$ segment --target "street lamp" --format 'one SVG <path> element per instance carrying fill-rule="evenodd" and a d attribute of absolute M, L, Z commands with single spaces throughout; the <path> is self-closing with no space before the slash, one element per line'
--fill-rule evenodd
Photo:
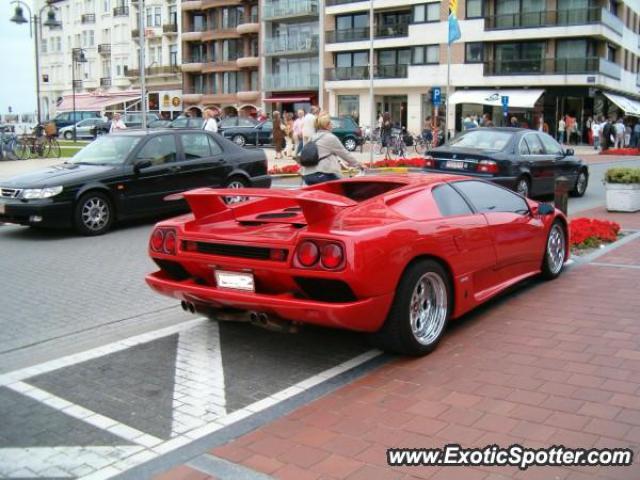
<path fill-rule="evenodd" d="M 76 84 L 75 73 L 76 63 L 86 63 L 87 61 L 84 48 L 72 48 L 72 96 L 73 120 L 74 124 L 73 131 L 73 141 L 76 142 L 77 140 L 76 123 L 77 125 L 76 106 L 76 100 L 75 96 L 76 88 Z"/>
<path fill-rule="evenodd" d="M 10 21 L 19 25 L 26 23 L 30 23 L 30 36 L 34 38 L 35 48 L 36 74 L 37 108 L 37 113 L 38 125 L 42 122 L 40 98 L 40 82 L 39 59 L 39 38 L 42 33 L 42 27 L 41 20 L 43 11 L 48 8 L 47 19 L 43 24 L 50 29 L 62 27 L 62 23 L 56 19 L 56 15 L 55 11 L 60 9 L 49 3 L 45 5 L 39 10 L 37 15 L 33 15 L 29 5 L 21 0 L 15 0 L 10 3 L 15 6 L 14 15 Z M 24 15 L 24 7 L 28 12 L 29 16 L 28 20 Z"/>

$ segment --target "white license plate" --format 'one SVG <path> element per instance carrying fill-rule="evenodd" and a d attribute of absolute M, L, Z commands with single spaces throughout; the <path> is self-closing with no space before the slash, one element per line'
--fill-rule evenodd
<path fill-rule="evenodd" d="M 465 163 L 461 161 L 447 161 L 445 165 L 446 168 L 451 169 L 464 169 L 465 167 Z"/>
<path fill-rule="evenodd" d="M 255 289 L 253 273 L 232 272 L 217 270 L 216 269 L 215 274 L 216 281 L 218 288 L 240 290 L 253 292 Z"/>
<path fill-rule="evenodd" d="M 0 214 L 4 214 L 5 212 L 5 204 L 1 203 L 0 204 Z"/>

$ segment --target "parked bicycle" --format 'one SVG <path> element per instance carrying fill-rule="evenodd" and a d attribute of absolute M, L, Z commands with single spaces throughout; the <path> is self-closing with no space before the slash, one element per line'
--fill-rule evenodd
<path fill-rule="evenodd" d="M 7 128 L 3 128 L 0 133 L 0 160 L 16 160 L 17 158 L 15 151 L 18 141 L 17 135 L 11 130 Z"/>
<path fill-rule="evenodd" d="M 387 139 L 381 138 L 378 142 L 374 144 L 374 153 L 378 155 L 384 154 L 385 160 L 391 160 L 396 157 L 401 158 L 406 158 L 407 148 L 406 131 L 403 127 L 402 131 L 398 129 L 393 129 L 392 133 Z M 412 139 L 411 137 L 409 143 L 413 143 Z"/>
<path fill-rule="evenodd" d="M 23 135 L 19 137 L 15 149 L 15 154 L 19 159 L 24 160 L 31 158 L 61 158 L 61 148 L 55 135 L 46 134 L 43 126 L 40 125 L 35 127 L 32 134 Z"/>

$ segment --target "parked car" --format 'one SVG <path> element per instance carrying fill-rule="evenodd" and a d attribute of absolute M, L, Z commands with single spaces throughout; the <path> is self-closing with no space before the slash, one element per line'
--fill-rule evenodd
<path fill-rule="evenodd" d="M 573 149 L 565 149 L 548 134 L 527 129 L 509 128 L 480 128 L 467 131 L 452 139 L 449 143 L 426 152 L 426 171 L 467 175 L 488 179 L 507 187 L 525 196 L 533 197 L 553 194 L 555 178 L 563 175 L 569 180 L 571 187 L 570 195 L 579 197 L 583 196 L 588 186 L 589 174 L 588 166 L 580 159 L 575 156 Z"/>
<path fill-rule="evenodd" d="M 127 128 L 142 128 L 142 113 L 126 113 L 122 118 Z M 147 125 L 159 119 L 158 115 L 154 113 L 147 113 L 146 117 L 147 119 Z"/>
<path fill-rule="evenodd" d="M 94 138 L 95 134 L 95 128 L 105 123 L 101 118 L 90 118 L 79 121 L 77 124 L 64 127 L 58 130 L 58 135 L 68 140 L 72 140 L 74 133 L 74 128 L 76 131 L 76 138 Z"/>
<path fill-rule="evenodd" d="M 181 300 L 183 309 L 208 313 L 229 320 L 249 320 L 258 324 L 284 327 L 306 323 L 373 333 L 374 344 L 388 351 L 420 356 L 434 350 L 451 318 L 457 318 L 524 279 L 541 274 L 548 279 L 558 277 L 569 254 L 566 217 L 550 204 L 541 204 L 492 183 L 464 176 L 414 174 L 343 179 L 296 190 L 241 189 L 235 193 L 255 200 L 231 205 L 218 201 L 229 193 L 224 189 L 202 189 L 184 193 L 193 214 L 158 223 L 151 236 L 148 253 L 160 269 L 145 279 L 156 292 Z"/>
<path fill-rule="evenodd" d="M 132 130 L 102 136 L 77 153 L 69 162 L 12 178 L 0 183 L 0 222 L 46 227 L 75 227 L 79 233 L 86 235 L 105 234 L 116 220 L 149 215 L 174 214 L 186 209 L 186 203 L 182 200 L 167 202 L 163 200 L 167 195 L 199 187 L 270 187 L 271 180 L 267 173 L 267 159 L 263 150 L 247 151 L 218 135 L 198 130 Z"/>
<path fill-rule="evenodd" d="M 272 133 L 273 125 L 270 120 L 260 123 L 252 119 L 247 118 L 245 119 L 239 119 L 237 126 L 223 126 L 222 133 L 225 137 L 230 139 L 239 146 L 250 145 L 268 145 L 272 144 Z M 332 117 L 332 131 L 342 142 L 347 150 L 354 151 L 357 147 L 363 143 L 363 135 L 361 130 L 351 117 Z"/>
<path fill-rule="evenodd" d="M 59 114 L 52 120 L 56 125 L 58 131 L 65 127 L 74 125 L 83 120 L 88 119 L 97 118 L 101 118 L 101 111 L 77 111 L 75 112 L 64 112 Z"/>
<path fill-rule="evenodd" d="M 204 117 L 192 117 L 180 116 L 171 122 L 169 126 L 171 128 L 191 128 L 202 129 L 204 122 Z"/>
<path fill-rule="evenodd" d="M 172 122 L 173 121 L 169 120 L 159 119 L 161 120 L 155 120 L 151 122 L 148 124 L 148 128 L 152 129 L 167 128 L 171 128 L 171 124 Z"/>

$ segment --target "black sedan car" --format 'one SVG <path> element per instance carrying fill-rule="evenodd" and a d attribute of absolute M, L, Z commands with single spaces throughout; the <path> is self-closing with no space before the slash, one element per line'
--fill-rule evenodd
<path fill-rule="evenodd" d="M 448 144 L 431 150 L 426 153 L 426 171 L 444 173 L 452 173 L 488 179 L 513 190 L 525 196 L 533 197 L 554 194 L 555 177 L 562 176 L 569 180 L 571 186 L 570 195 L 579 197 L 583 196 L 587 188 L 589 176 L 588 166 L 580 159 L 574 156 L 574 151 L 563 147 L 547 134 L 533 130 L 513 128 L 476 128 L 465 132 L 451 140 Z"/>
<path fill-rule="evenodd" d="M 40 227 L 75 227 L 80 234 L 97 235 L 107 232 L 114 221 L 135 217 L 169 215 L 188 210 L 184 200 L 164 201 L 167 195 L 201 187 L 224 187 L 233 188 L 256 187 L 270 188 L 271 179 L 267 172 L 267 158 L 262 150 L 247 151 L 218 135 L 198 130 L 171 130 L 135 130 L 102 136 L 77 153 L 69 162 L 19 176 L 0 182 L 0 221 Z"/>

